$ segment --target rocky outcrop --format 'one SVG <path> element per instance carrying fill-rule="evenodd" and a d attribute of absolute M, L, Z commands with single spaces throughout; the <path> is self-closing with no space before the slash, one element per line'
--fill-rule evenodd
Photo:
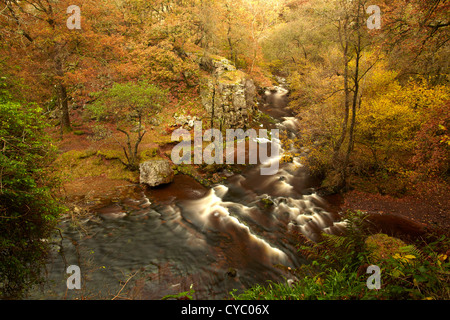
<path fill-rule="evenodd" d="M 212 57 L 208 58 L 202 57 L 199 63 L 202 68 L 210 74 L 202 78 L 200 86 L 200 95 L 203 106 L 208 113 L 214 119 L 214 128 L 241 128 L 246 129 L 251 115 L 255 109 L 256 105 L 256 87 L 253 81 L 244 72 L 237 70 L 227 59 L 219 57 Z"/>
<path fill-rule="evenodd" d="M 159 160 L 152 160 L 141 163 L 139 167 L 140 171 L 140 183 L 150 185 L 148 186 L 154 187 L 163 184 L 171 183 L 174 178 L 174 171 L 171 164 L 168 160 L 161 159 Z"/>

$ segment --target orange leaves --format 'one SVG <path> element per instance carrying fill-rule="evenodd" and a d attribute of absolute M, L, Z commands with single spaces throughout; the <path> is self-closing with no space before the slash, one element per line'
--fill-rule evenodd
<path fill-rule="evenodd" d="M 68 28 L 66 22 L 70 16 L 67 12 L 67 8 L 73 3 L 68 0 L 45 2 L 40 1 L 32 2 L 39 10 L 35 10 L 32 6 L 19 2 L 11 4 L 12 16 L 16 16 L 17 20 L 12 18 L 1 24 L 5 27 L 0 31 L 2 36 L 18 30 L 21 37 L 11 37 L 4 47 L 0 48 L 0 54 L 10 54 L 13 47 L 16 51 L 9 67 L 12 74 L 34 84 L 32 93 L 43 92 L 38 99 L 36 94 L 29 93 L 25 99 L 43 103 L 51 99 L 54 94 L 53 86 L 59 83 L 63 83 L 68 87 L 70 95 L 82 99 L 88 95 L 90 91 L 109 83 L 117 76 L 116 66 L 121 63 L 126 53 L 122 47 L 125 41 L 122 35 L 124 28 L 118 8 L 110 2 L 105 0 L 95 1 L 91 0 L 83 1 L 80 5 L 81 13 L 81 30 L 72 30 Z M 20 66 L 21 73 L 17 72 L 16 66 Z"/>

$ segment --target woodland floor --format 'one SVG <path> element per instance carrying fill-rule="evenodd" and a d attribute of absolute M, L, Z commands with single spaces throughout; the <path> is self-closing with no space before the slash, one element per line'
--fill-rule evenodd
<path fill-rule="evenodd" d="M 421 235 L 428 231 L 438 231 L 438 233 L 450 234 L 450 199 L 448 195 L 450 194 L 450 187 L 441 187 L 437 190 L 422 189 L 421 191 L 417 190 L 399 198 L 388 195 L 375 194 L 353 190 L 344 194 L 341 206 L 341 211 L 352 210 L 360 210 L 369 213 L 375 220 L 379 220 L 383 217 L 390 216 L 390 219 L 384 218 L 385 230 L 394 229 L 401 230 L 401 232 L 413 235 Z"/>

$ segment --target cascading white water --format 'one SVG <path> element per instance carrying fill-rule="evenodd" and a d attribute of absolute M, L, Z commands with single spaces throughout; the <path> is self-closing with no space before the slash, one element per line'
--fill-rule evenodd
<path fill-rule="evenodd" d="M 324 210 L 325 201 L 310 189 L 307 194 L 303 194 L 303 189 L 296 187 L 296 180 L 304 180 L 305 170 L 298 157 L 294 157 L 292 162 L 282 164 L 276 174 L 269 176 L 261 176 L 259 168 L 265 166 L 270 167 L 273 162 L 280 162 L 280 158 L 286 150 L 280 150 L 278 157 L 269 158 L 269 161 L 254 167 L 241 175 L 237 175 L 227 181 L 227 186 L 219 185 L 211 189 L 203 199 L 182 202 L 182 216 L 205 232 L 205 229 L 227 234 L 232 229 L 234 236 L 228 245 L 243 246 L 237 241 L 245 241 L 245 245 L 251 248 L 267 258 L 262 260 L 275 264 L 295 265 L 291 258 L 295 253 L 292 248 L 280 248 L 254 231 L 245 221 L 251 220 L 253 225 L 257 228 L 262 228 L 259 223 L 261 216 L 268 215 L 272 227 L 277 226 L 279 233 L 284 227 L 286 232 L 296 229 L 312 241 L 317 241 L 321 232 L 332 233 L 341 233 L 346 222 L 337 221 L 334 215 Z M 281 122 L 276 125 L 278 129 L 292 133 L 297 132 L 300 125 L 296 117 L 283 117 Z M 276 105 L 285 99 L 288 91 L 280 86 L 275 90 L 265 91 L 268 96 L 272 95 L 272 102 Z M 230 187 L 238 189 L 241 196 L 240 202 L 224 201 Z M 271 203 L 271 210 L 261 210 L 258 206 L 262 198 Z M 270 143 L 270 141 L 263 141 L 259 143 Z M 233 208 L 232 213 L 229 208 Z"/>

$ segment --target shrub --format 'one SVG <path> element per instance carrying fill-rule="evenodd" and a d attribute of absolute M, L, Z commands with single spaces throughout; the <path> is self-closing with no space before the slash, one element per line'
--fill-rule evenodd
<path fill-rule="evenodd" d="M 49 238 L 54 227 L 58 216 L 64 209 L 60 206 L 52 194 L 51 189 L 55 182 L 50 180 L 47 170 L 49 165 L 53 159 L 55 149 L 51 144 L 44 132 L 45 121 L 41 114 L 42 110 L 34 105 L 23 107 L 19 103 L 10 102 L 0 102 L 0 229 L 0 297 L 7 298 L 21 298 L 31 286 L 41 281 L 41 270 L 44 264 L 48 247 L 45 239 Z"/>
<path fill-rule="evenodd" d="M 125 155 L 127 168 L 133 171 L 138 171 L 138 148 L 146 132 L 144 125 L 148 117 L 158 112 L 166 101 L 167 91 L 159 88 L 145 81 L 137 83 L 131 82 L 123 84 L 116 83 L 110 88 L 104 92 L 98 93 L 99 99 L 94 103 L 95 107 L 102 110 L 110 115 L 111 120 L 117 121 L 117 130 L 126 135 L 127 140 L 125 145 L 117 141 L 121 146 Z"/>

